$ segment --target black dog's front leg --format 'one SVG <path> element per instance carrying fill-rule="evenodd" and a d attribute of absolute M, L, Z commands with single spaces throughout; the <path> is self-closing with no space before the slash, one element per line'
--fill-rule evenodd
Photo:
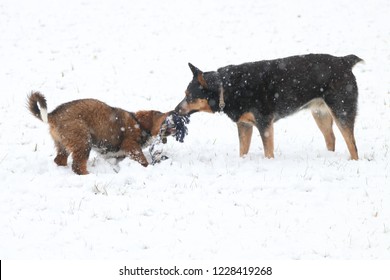
<path fill-rule="evenodd" d="M 268 116 L 264 117 L 261 117 L 261 119 L 257 120 L 257 127 L 260 133 L 260 135 L 262 139 L 264 150 L 264 154 L 266 158 L 274 158 L 274 127 L 273 129 L 274 117 L 272 116 Z"/>
<path fill-rule="evenodd" d="M 250 147 L 253 129 L 253 125 L 248 123 L 242 122 L 238 122 L 237 124 L 239 140 L 240 148 L 240 157 L 241 157 L 245 156 L 248 152 Z"/>

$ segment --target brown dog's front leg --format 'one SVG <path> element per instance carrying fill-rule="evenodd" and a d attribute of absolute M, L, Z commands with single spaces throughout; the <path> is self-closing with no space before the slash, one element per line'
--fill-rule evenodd
<path fill-rule="evenodd" d="M 129 157 L 138 162 L 145 167 L 147 167 L 149 164 L 146 158 L 141 149 L 137 149 L 129 151 Z"/>
<path fill-rule="evenodd" d="M 131 139 L 126 139 L 122 142 L 121 146 L 121 150 L 132 159 L 138 162 L 142 165 L 146 167 L 149 164 L 144 154 L 143 154 L 141 146 L 139 145 L 137 141 L 129 137 L 127 137 Z"/>

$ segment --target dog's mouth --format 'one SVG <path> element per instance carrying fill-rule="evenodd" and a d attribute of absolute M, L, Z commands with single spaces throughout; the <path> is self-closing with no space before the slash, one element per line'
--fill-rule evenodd
<path fill-rule="evenodd" d="M 169 123 L 164 123 L 166 124 L 163 124 L 161 128 L 161 132 L 160 136 L 163 137 L 173 136 L 175 135 L 177 131 L 175 126 L 171 126 L 173 125 Z"/>
<path fill-rule="evenodd" d="M 196 113 L 200 111 L 198 110 L 192 110 L 186 114 L 183 114 L 183 116 L 189 116 L 193 114 L 194 113 Z"/>
<path fill-rule="evenodd" d="M 184 110 L 180 109 L 176 109 L 174 112 L 180 116 L 187 117 L 188 117 L 194 113 L 199 112 L 199 110 L 193 109 L 189 111 Z"/>
<path fill-rule="evenodd" d="M 197 102 L 189 102 L 185 99 L 177 105 L 174 111 L 175 111 L 175 113 L 181 116 L 188 117 L 194 113 L 202 111 L 202 104 L 198 98 L 196 101 Z"/>
<path fill-rule="evenodd" d="M 168 126 L 164 133 L 164 137 L 165 136 L 175 135 L 177 130 L 176 131 L 176 127 L 170 127 Z"/>

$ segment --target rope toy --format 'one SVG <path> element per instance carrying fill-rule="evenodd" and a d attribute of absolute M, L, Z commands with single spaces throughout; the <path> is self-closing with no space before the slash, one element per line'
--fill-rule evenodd
<path fill-rule="evenodd" d="M 188 129 L 186 125 L 189 123 L 189 116 L 179 116 L 176 112 L 172 112 L 164 121 L 161 127 L 158 135 L 149 148 L 149 152 L 151 156 L 152 160 L 152 165 L 153 165 L 162 161 L 168 159 L 168 157 L 162 154 L 163 150 L 161 144 L 167 144 L 167 137 L 171 136 L 175 137 L 176 141 L 183 143 L 185 137 L 188 133 Z"/>

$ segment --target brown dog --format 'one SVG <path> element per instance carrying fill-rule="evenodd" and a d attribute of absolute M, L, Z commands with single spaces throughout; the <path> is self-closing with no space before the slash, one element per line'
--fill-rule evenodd
<path fill-rule="evenodd" d="M 135 113 L 128 112 L 119 108 L 113 108 L 102 102 L 94 99 L 85 99 L 77 100 L 62 104 L 50 113 L 47 113 L 47 105 L 45 97 L 40 92 L 32 92 L 28 98 L 28 107 L 32 114 L 39 119 L 49 124 L 50 128 L 50 133 L 55 143 L 57 151 L 57 155 L 54 160 L 57 165 L 62 166 L 66 166 L 68 157 L 71 153 L 73 160 L 72 168 L 74 172 L 80 175 L 88 174 L 87 167 L 87 162 L 91 149 L 93 149 L 106 156 L 121 159 L 128 156 L 146 167 L 148 162 L 141 149 L 146 146 L 151 139 L 159 133 L 161 125 L 169 114 L 156 111 L 139 111 Z"/>

